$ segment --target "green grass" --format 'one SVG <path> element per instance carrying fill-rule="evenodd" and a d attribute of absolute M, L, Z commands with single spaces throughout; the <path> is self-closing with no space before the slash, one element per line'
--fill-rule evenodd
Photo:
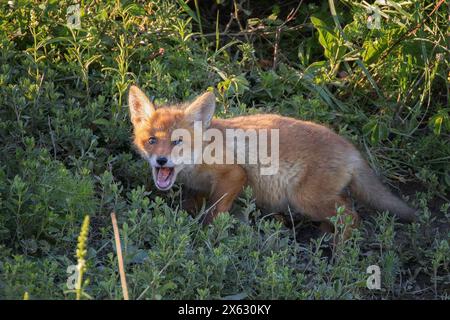
<path fill-rule="evenodd" d="M 223 3 L 212 11 L 210 3 L 177 1 L 82 1 L 81 30 L 69 29 L 66 24 L 68 1 L 17 1 L 0 3 L 0 236 L 0 299 L 75 299 L 74 291 L 68 288 L 68 267 L 77 264 L 77 241 L 85 215 L 90 217 L 87 243 L 82 241 L 86 265 L 80 298 L 122 299 L 110 214 L 114 210 L 118 215 L 130 299 L 398 299 L 448 299 L 450 294 L 450 122 L 447 31 L 447 9 L 445 4 L 433 12 L 436 2 L 420 0 L 382 8 L 381 29 L 367 29 L 367 9 L 354 0 L 303 3 L 295 16 L 286 23 L 286 17 L 296 6 L 284 1 L 253 7 L 249 1 Z M 212 86 L 216 91 L 219 118 L 259 112 L 273 112 L 326 124 L 356 144 L 387 183 L 420 209 L 419 222 L 409 225 L 399 224 L 388 214 L 357 207 L 364 214 L 363 224 L 348 241 L 333 248 L 331 235 L 322 235 L 314 224 L 305 219 L 300 221 L 295 232 L 272 217 L 261 217 L 248 189 L 234 208 L 236 215 L 250 218 L 247 224 L 229 215 L 222 215 L 207 229 L 180 208 L 181 187 L 164 194 L 155 191 L 148 166 L 131 147 L 131 129 L 126 102 L 127 87 L 135 82 L 160 103 L 187 100 Z M 366 289 L 367 266 L 378 265 L 381 269 L 381 290 Z M 278 51 L 274 67 L 274 47 Z M 229 24 L 230 13 L 237 15 Z"/>

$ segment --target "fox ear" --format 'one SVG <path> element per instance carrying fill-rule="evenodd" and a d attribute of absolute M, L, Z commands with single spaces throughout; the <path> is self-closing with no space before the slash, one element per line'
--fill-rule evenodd
<path fill-rule="evenodd" d="M 136 85 L 132 85 L 129 90 L 128 104 L 129 106 L 130 114 L 133 125 L 138 125 L 140 122 L 149 117 L 155 112 L 155 106 L 150 101 L 147 97 L 144 92 L 142 92 Z"/>
<path fill-rule="evenodd" d="M 186 108 L 185 113 L 187 117 L 194 121 L 202 121 L 204 128 L 209 127 L 211 121 L 213 117 L 215 109 L 215 97 L 214 93 L 210 92 L 206 92 L 198 97 Z"/>

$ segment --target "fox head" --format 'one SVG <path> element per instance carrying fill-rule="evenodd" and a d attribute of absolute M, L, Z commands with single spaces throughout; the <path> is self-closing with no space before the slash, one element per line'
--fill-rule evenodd
<path fill-rule="evenodd" d="M 152 168 L 152 173 L 155 184 L 157 188 L 164 191 L 170 189 L 176 180 L 177 174 L 186 167 L 181 155 L 177 155 L 175 148 L 184 143 L 182 136 L 178 135 L 179 129 L 183 129 L 193 137 L 194 129 L 194 123 L 201 123 L 203 129 L 207 129 L 211 122 L 215 108 L 215 95 L 211 92 L 206 92 L 195 99 L 192 103 L 176 106 L 155 106 L 139 88 L 133 85 L 129 90 L 129 95 L 128 102 L 134 134 L 134 145 L 142 156 L 148 161 Z M 192 154 L 195 150 L 191 150 Z"/>

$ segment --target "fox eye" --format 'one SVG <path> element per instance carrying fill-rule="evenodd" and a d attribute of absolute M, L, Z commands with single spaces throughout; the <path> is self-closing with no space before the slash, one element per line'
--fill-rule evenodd
<path fill-rule="evenodd" d="M 148 143 L 151 145 L 156 143 L 157 141 L 156 137 L 153 136 L 149 138 Z"/>
<path fill-rule="evenodd" d="M 182 143 L 183 142 L 182 138 L 179 138 L 179 139 L 172 141 L 173 146 L 174 145 L 178 145 Z"/>

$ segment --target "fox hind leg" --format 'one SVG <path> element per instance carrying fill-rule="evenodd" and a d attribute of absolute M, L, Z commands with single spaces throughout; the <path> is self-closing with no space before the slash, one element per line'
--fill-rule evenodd
<path fill-rule="evenodd" d="M 337 222 L 338 226 L 343 225 L 343 238 L 346 239 L 351 235 L 351 230 L 359 225 L 360 218 L 358 214 L 352 210 L 351 202 L 349 198 L 342 194 L 347 183 L 339 183 L 340 180 L 346 182 L 351 178 L 345 179 L 339 179 L 334 178 L 326 179 L 326 183 L 318 179 L 309 179 L 310 181 L 304 181 L 294 189 L 289 199 L 289 203 L 297 211 L 315 221 L 321 222 L 320 228 L 324 231 L 329 232 L 336 232 L 333 225 L 330 220 L 331 217 L 336 216 L 338 207 L 344 207 L 343 213 Z M 352 216 L 352 222 L 346 225 L 347 216 Z M 343 178 L 347 178 L 345 175 Z"/>

